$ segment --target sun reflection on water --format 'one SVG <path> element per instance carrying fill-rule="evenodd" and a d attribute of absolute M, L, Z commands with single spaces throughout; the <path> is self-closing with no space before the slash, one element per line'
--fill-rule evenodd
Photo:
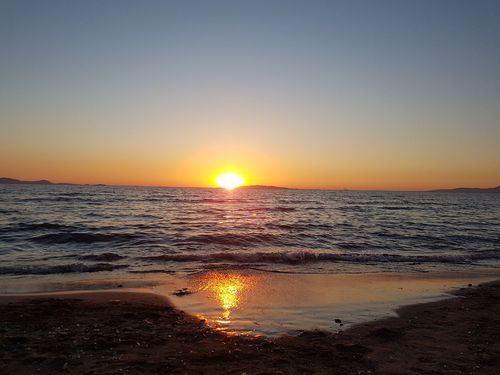
<path fill-rule="evenodd" d="M 214 321 L 220 324 L 227 325 L 231 323 L 231 314 L 234 309 L 238 307 L 244 294 L 254 283 L 254 277 L 233 273 L 208 273 L 203 277 L 201 289 L 207 291 L 216 300 L 222 311 L 220 316 Z"/>

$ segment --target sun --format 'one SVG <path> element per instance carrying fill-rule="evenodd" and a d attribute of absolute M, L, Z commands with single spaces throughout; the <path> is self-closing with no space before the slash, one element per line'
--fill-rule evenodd
<path fill-rule="evenodd" d="M 240 175 L 236 173 L 232 172 L 227 172 L 221 174 L 216 177 L 216 181 L 217 185 L 228 190 L 231 190 L 238 187 L 243 185 L 244 183 L 244 178 Z"/>

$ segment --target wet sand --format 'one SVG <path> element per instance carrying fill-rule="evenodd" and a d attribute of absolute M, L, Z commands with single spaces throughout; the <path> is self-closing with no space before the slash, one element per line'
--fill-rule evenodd
<path fill-rule="evenodd" d="M 0 301 L 0 373 L 5 374 L 67 373 L 78 374 L 155 374 L 159 373 L 214 374 L 224 373 L 233 374 L 435 374 L 498 374 L 500 369 L 500 281 L 456 291 L 458 298 L 404 307 L 398 310 L 399 317 L 358 325 L 341 333 L 309 331 L 295 337 L 285 336 L 273 339 L 258 337 L 230 335 L 210 329 L 203 322 L 172 307 L 167 300 L 157 295 L 125 292 L 81 293 L 31 297 L 3 297 Z"/>

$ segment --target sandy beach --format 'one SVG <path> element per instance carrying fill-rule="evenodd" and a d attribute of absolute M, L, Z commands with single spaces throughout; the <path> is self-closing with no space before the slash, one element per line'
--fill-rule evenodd
<path fill-rule="evenodd" d="M 79 374 L 155 374 L 159 373 L 212 374 L 420 374 L 497 374 L 500 367 L 500 281 L 457 290 L 456 297 L 436 302 L 403 307 L 398 310 L 399 317 L 389 318 L 355 326 L 339 333 L 320 331 L 307 331 L 295 337 L 287 336 L 272 338 L 228 334 L 210 329 L 204 322 L 173 307 L 166 298 L 153 294 L 125 292 L 102 292 L 63 294 L 46 296 L 2 297 L 0 301 L 0 366 L 2 374 L 66 373 Z"/>

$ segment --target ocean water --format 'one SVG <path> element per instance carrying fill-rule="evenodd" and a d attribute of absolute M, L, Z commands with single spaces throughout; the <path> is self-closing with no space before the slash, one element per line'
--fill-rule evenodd
<path fill-rule="evenodd" d="M 256 270 L 264 272 L 322 274 L 381 272 L 416 272 L 494 269 L 500 267 L 500 194 L 481 193 L 375 192 L 300 190 L 246 190 L 226 191 L 220 189 L 45 185 L 0 185 L 0 280 L 29 278 L 35 275 L 116 275 L 165 274 L 184 275 L 210 270 Z"/>
<path fill-rule="evenodd" d="M 203 319 L 210 327 L 227 332 L 271 335 L 296 334 L 305 329 L 339 330 L 358 323 L 393 315 L 398 306 L 435 300 L 446 297 L 449 290 L 498 278 L 500 274 L 500 194 L 482 193 L 419 193 L 289 190 L 246 190 L 228 191 L 217 189 L 42 185 L 0 185 L 0 294 L 106 289 L 132 290 L 157 293 L 168 297 L 178 308 Z"/>

